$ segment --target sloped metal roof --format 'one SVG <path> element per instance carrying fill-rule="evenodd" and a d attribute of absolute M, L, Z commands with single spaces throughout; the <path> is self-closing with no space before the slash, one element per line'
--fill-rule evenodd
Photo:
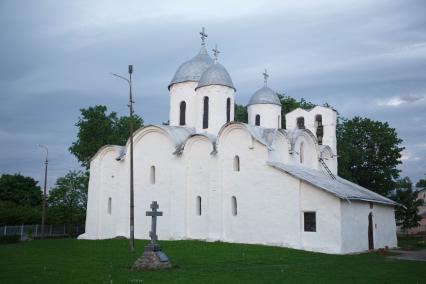
<path fill-rule="evenodd" d="M 342 199 L 351 200 L 360 200 L 369 202 L 373 202 L 390 205 L 399 205 L 392 200 L 378 194 L 340 177 L 336 176 L 335 180 L 326 175 L 321 171 L 302 166 L 285 164 L 276 162 L 267 162 L 267 164 L 279 170 L 289 174 L 306 182 L 316 187 L 324 190 Z"/>

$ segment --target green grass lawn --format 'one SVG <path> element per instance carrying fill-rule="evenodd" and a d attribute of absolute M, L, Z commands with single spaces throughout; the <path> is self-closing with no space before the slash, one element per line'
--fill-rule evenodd
<path fill-rule="evenodd" d="M 132 272 L 130 268 L 134 261 L 140 256 L 146 241 L 136 241 L 137 251 L 134 255 L 129 252 L 127 240 L 86 241 L 73 239 L 57 239 L 53 240 L 40 240 L 16 244 L 0 245 L 0 283 L 166 283 L 184 283 L 188 284 L 205 283 L 426 283 L 426 262 L 391 260 L 372 252 L 358 255 L 330 255 L 268 246 L 202 242 L 198 241 L 161 241 L 161 245 L 170 258 L 174 268 L 166 271 Z"/>

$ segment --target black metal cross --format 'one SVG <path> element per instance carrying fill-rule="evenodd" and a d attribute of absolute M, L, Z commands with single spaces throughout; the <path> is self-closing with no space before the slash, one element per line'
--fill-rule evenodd
<path fill-rule="evenodd" d="M 203 27 L 202 26 L 202 31 L 200 33 L 202 41 L 202 45 L 205 45 L 205 38 L 209 37 L 208 36 L 205 32 L 205 28 Z"/>
<path fill-rule="evenodd" d="M 267 84 L 267 82 L 269 75 L 267 72 L 267 70 L 266 68 L 264 73 L 262 73 L 262 74 L 264 78 L 264 82 L 266 86 Z"/>
<path fill-rule="evenodd" d="M 151 226 L 151 230 L 149 234 L 149 235 L 151 239 L 151 244 L 155 244 L 158 238 L 157 234 L 156 233 L 156 229 L 157 217 L 163 215 L 163 212 L 157 211 L 157 210 L 159 207 L 158 203 L 156 201 L 152 201 L 150 207 L 152 210 L 153 211 L 148 211 L 146 212 L 146 216 L 150 216 L 152 217 Z"/>
<path fill-rule="evenodd" d="M 220 52 L 218 49 L 218 47 L 216 43 L 214 50 L 213 48 L 212 50 L 214 54 L 215 62 L 219 61 L 218 60 L 218 56 Z"/>

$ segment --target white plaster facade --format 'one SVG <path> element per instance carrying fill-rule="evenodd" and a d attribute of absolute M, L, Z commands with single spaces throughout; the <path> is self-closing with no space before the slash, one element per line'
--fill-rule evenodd
<path fill-rule="evenodd" d="M 259 115 L 260 124 L 259 126 L 267 128 L 281 128 L 281 107 L 277 105 L 271 104 L 255 104 L 247 106 L 248 116 L 248 123 L 252 125 L 256 125 L 256 116 Z"/>
<path fill-rule="evenodd" d="M 287 129 L 279 129 L 276 117 L 268 128 L 255 126 L 252 119 L 246 124 L 235 122 L 226 123 L 226 99 L 231 98 L 231 121 L 234 116 L 234 89 L 223 85 L 210 85 L 196 89 L 197 81 L 173 83 L 170 88 L 170 126 L 150 125 L 135 131 L 134 139 L 135 238 L 147 239 L 151 220 L 145 214 L 151 202 L 157 201 L 163 214 L 159 219 L 157 232 L 160 239 L 167 240 L 190 239 L 273 245 L 329 253 L 350 253 L 368 250 L 368 215 L 372 211 L 374 226 L 374 247 L 396 247 L 396 231 L 393 202 L 388 199 L 335 176 L 337 172 L 335 136 L 336 115 L 334 111 L 323 107 L 314 108 L 310 113 L 299 109 L 287 114 Z M 126 154 L 129 144 L 125 146 L 103 146 L 91 160 L 86 226 L 86 231 L 79 239 L 103 239 L 129 235 L 129 159 Z M 323 144 L 319 146 L 310 122 L 317 112 L 323 115 L 326 137 Z M 209 128 L 203 130 L 200 97 L 209 96 Z M 186 126 L 179 126 L 179 104 L 184 99 L 187 103 Z M 305 231 L 305 212 L 315 216 L 315 231 Z M 304 114 L 307 129 L 296 129 L 294 120 Z M 318 161 L 320 157 L 325 158 L 326 167 Z M 330 167 L 331 175 L 325 170 Z"/>

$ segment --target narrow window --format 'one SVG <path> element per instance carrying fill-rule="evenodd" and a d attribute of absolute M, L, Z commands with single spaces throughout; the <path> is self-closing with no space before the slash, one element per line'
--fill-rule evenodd
<path fill-rule="evenodd" d="M 237 154 L 234 158 L 234 171 L 240 171 L 240 160 L 238 155 Z"/>
<path fill-rule="evenodd" d="M 322 116 L 320 115 L 316 115 L 315 120 L 316 130 L 316 134 L 319 146 L 320 145 L 322 145 L 323 135 L 323 131 Z"/>
<path fill-rule="evenodd" d="M 297 119 L 297 127 L 300 129 L 305 129 L 304 118 L 305 117 L 300 117 L 298 118 Z"/>
<path fill-rule="evenodd" d="M 151 184 L 155 184 L 156 182 L 156 171 L 155 166 L 151 166 L 150 171 L 150 182 Z"/>
<path fill-rule="evenodd" d="M 280 128 L 281 117 L 279 114 L 277 124 L 277 128 Z"/>
<path fill-rule="evenodd" d="M 237 201 L 235 196 L 232 196 L 231 200 L 232 206 L 231 204 L 232 208 L 232 215 L 235 216 L 237 215 Z"/>
<path fill-rule="evenodd" d="M 186 123 L 186 102 L 184 101 L 183 100 L 180 104 L 180 118 L 179 125 L 185 125 Z"/>
<path fill-rule="evenodd" d="M 208 128 L 209 112 L 209 99 L 208 97 L 204 97 L 203 108 L 203 129 L 207 129 Z"/>
<path fill-rule="evenodd" d="M 229 98 L 227 98 L 226 113 L 226 121 L 229 122 L 230 122 L 230 118 L 231 104 L 231 99 Z"/>
<path fill-rule="evenodd" d="M 197 196 L 196 201 L 196 211 L 198 216 L 201 216 L 202 212 L 201 196 Z"/>
<path fill-rule="evenodd" d="M 258 115 L 260 114 L 256 115 L 255 120 L 255 124 L 256 126 L 260 126 L 260 115 Z"/>
<path fill-rule="evenodd" d="M 300 144 L 300 148 L 299 153 L 300 163 L 303 164 L 304 162 L 304 142 L 301 142 Z"/>
<path fill-rule="evenodd" d="M 307 232 L 316 232 L 316 212 L 304 212 L 304 231 Z"/>
<path fill-rule="evenodd" d="M 112 212 L 112 199 L 110 196 L 108 199 L 108 203 L 107 212 L 110 216 Z"/>

